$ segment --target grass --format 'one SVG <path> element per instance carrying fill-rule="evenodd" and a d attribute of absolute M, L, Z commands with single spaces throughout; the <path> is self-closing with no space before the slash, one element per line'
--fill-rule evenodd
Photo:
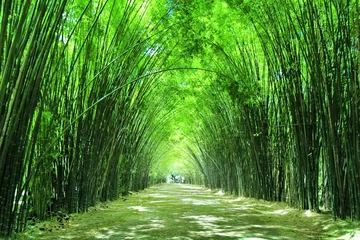
<path fill-rule="evenodd" d="M 245 198 L 236 198 L 211 191 L 198 186 L 179 184 L 165 184 L 155 186 L 139 193 L 135 193 L 127 198 L 96 207 L 87 213 L 74 214 L 69 222 L 61 229 L 56 222 L 45 222 L 31 227 L 25 233 L 16 235 L 18 239 L 355 239 L 360 236 L 360 226 L 355 222 L 333 220 L 331 215 L 302 211 L 288 207 L 285 203 L 268 202 Z"/>

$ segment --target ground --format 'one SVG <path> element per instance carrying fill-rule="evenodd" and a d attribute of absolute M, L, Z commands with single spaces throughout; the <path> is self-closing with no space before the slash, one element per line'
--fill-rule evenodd
<path fill-rule="evenodd" d="M 88 213 L 74 214 L 64 226 L 60 226 L 56 221 L 41 223 L 30 228 L 25 233 L 16 235 L 18 239 L 185 239 L 297 239 L 360 239 L 360 226 L 354 222 L 334 220 L 330 214 L 319 214 L 307 211 L 303 211 L 288 207 L 285 203 L 268 202 L 246 198 L 237 198 L 208 190 L 199 186 L 180 184 L 162 184 L 150 188 L 139 193 L 135 193 L 124 199 L 101 205 L 91 209 Z"/>

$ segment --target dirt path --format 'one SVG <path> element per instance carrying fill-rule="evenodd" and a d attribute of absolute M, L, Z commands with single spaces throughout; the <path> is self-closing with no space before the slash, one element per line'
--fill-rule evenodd
<path fill-rule="evenodd" d="M 35 226 L 26 233 L 18 236 L 19 239 L 359 239 L 360 227 L 354 223 L 342 221 L 333 221 L 330 215 L 313 213 L 289 208 L 285 204 L 261 201 L 250 199 L 240 199 L 215 193 L 197 186 L 178 184 L 162 184 L 132 195 L 125 201 L 121 200 L 110 203 L 105 207 L 98 207 L 85 214 L 75 214 L 65 228 L 59 229 L 57 224 L 50 222 Z M 45 231 L 38 230 L 46 227 Z"/>

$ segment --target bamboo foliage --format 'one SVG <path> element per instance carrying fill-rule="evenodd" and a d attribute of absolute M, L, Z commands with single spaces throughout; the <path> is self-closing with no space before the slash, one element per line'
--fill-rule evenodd
<path fill-rule="evenodd" d="M 344 218 L 349 215 L 355 218 L 358 204 L 349 207 L 349 199 L 357 198 L 357 191 L 349 195 L 349 190 L 354 188 L 347 178 L 349 169 L 347 162 L 354 157 L 347 158 L 348 154 L 354 155 L 352 150 L 347 153 L 346 147 L 351 141 L 345 140 L 344 136 L 349 134 L 352 125 L 351 121 L 345 121 L 353 114 L 345 110 L 353 106 L 350 98 L 358 99 L 354 91 L 349 91 L 348 86 L 359 81 L 353 77 L 359 75 L 354 70 L 358 60 L 351 47 L 355 44 L 354 39 L 351 35 L 352 24 L 351 13 L 355 9 L 354 2 L 326 1 L 312 1 L 301 4 L 289 2 L 283 6 L 291 11 L 282 11 L 283 15 L 269 5 L 264 4 L 264 11 L 271 20 L 272 28 L 267 28 L 265 36 L 259 29 L 260 38 L 264 41 L 264 49 L 269 57 L 270 71 L 281 71 L 281 75 L 271 79 L 277 89 L 282 91 L 284 102 L 278 102 L 287 107 L 291 114 L 289 119 L 290 129 L 295 140 L 293 165 L 297 173 L 291 195 L 296 199 L 293 203 L 303 208 L 318 209 L 319 201 L 318 191 L 320 179 L 322 188 L 322 201 L 331 207 L 335 215 Z M 268 36 L 272 36 L 277 44 L 269 44 Z M 319 166 L 321 166 L 322 177 L 319 178 Z"/>
<path fill-rule="evenodd" d="M 335 217 L 359 219 L 358 161 L 358 153 L 359 135 L 357 131 L 358 123 L 359 74 L 358 69 L 359 62 L 358 33 L 359 23 L 357 14 L 359 9 L 357 1 L 327 1 L 317 0 L 302 2 L 276 1 L 260 1 L 253 6 L 246 2 L 241 7 L 252 24 L 257 40 L 247 36 L 237 36 L 233 28 L 234 42 L 233 47 L 215 44 L 217 56 L 217 69 L 219 80 L 215 96 L 208 96 L 211 115 L 203 116 L 204 126 L 198 133 L 197 145 L 198 151 L 191 150 L 191 155 L 205 176 L 205 184 L 211 187 L 220 187 L 229 192 L 238 187 L 238 194 L 270 200 L 286 201 L 295 206 L 316 211 L 323 207 L 331 209 Z M 228 94 L 220 102 L 219 97 L 224 91 Z"/>
<path fill-rule="evenodd" d="M 157 46 L 161 43 L 160 24 L 150 27 L 145 20 L 148 4 L 132 1 L 121 2 L 115 1 L 86 2 L 48 1 L 28 1 L 24 3 L 17 1 L 5 1 L 1 6 L 2 23 L 1 28 L 1 80 L 0 96 L 1 104 L 0 139 L 1 147 L 0 198 L 1 204 L 0 235 L 8 235 L 15 231 L 22 231 L 26 224 L 26 218 L 30 214 L 42 219 L 49 217 L 57 210 L 72 212 L 85 211 L 99 200 L 103 201 L 115 199 L 121 194 L 126 194 L 132 186 L 132 174 L 135 170 L 141 174 L 136 181 L 136 191 L 148 187 L 148 178 L 153 155 L 145 149 L 146 144 L 154 144 L 156 135 L 145 133 L 155 122 L 158 109 L 149 112 L 144 106 L 145 96 L 152 89 L 157 78 L 156 71 L 164 64 L 163 51 Z M 151 150 L 156 152 L 156 146 Z"/>
<path fill-rule="evenodd" d="M 34 2 L 30 1 L 21 2 L 17 1 L 6 1 L 1 4 L 2 19 L 0 44 L 1 62 L 1 76 L 0 99 L 1 106 L 0 137 L 0 184 L 1 188 L 0 193 L 0 235 L 7 234 L 17 228 L 22 229 L 22 224 L 15 225 L 16 220 L 24 218 L 24 207 L 28 199 L 24 196 L 23 179 L 34 156 L 32 147 L 36 140 L 39 129 L 38 127 L 40 114 L 35 112 L 38 107 L 44 75 L 50 67 L 49 60 L 55 53 L 52 49 L 55 43 L 55 35 L 62 16 L 66 1 L 48 1 L 47 3 L 39 1 Z"/>
<path fill-rule="evenodd" d="M 1 2 L 0 57 L 0 236 L 24 230 L 28 216 L 43 219 L 53 216 L 56 211 L 83 212 L 98 201 L 112 200 L 133 190 L 140 190 L 161 179 L 152 179 L 151 172 L 158 163 L 157 159 L 169 149 L 169 136 L 175 124 L 187 128 L 187 157 L 193 161 L 187 164 L 189 181 L 203 184 L 212 188 L 221 188 L 230 193 L 270 200 L 285 201 L 296 207 L 318 211 L 324 207 L 331 209 L 336 217 L 360 219 L 359 154 L 359 75 L 360 43 L 359 0 L 262 1 L 254 2 L 244 1 L 238 6 L 230 1 L 172 1 L 158 7 L 157 2 L 104 0 L 100 1 L 13 1 L 5 0 Z M 195 75 L 180 74 L 168 75 L 163 73 L 173 70 L 180 70 L 192 70 Z M 185 111 L 178 106 L 195 109 Z M 183 125 L 193 124 L 194 130 Z M 199 178 L 198 172 L 203 173 L 203 179 Z M 219 35 L 219 25 L 224 36 Z M 219 18 L 228 15 L 225 20 Z"/>
<path fill-rule="evenodd" d="M 205 175 L 205 184 L 213 188 L 222 188 L 226 191 L 236 194 L 247 196 L 268 199 L 273 199 L 272 185 L 276 182 L 273 176 L 271 163 L 268 159 L 268 151 L 267 124 L 266 120 L 267 116 L 267 106 L 259 92 L 261 75 L 256 57 L 254 57 L 254 51 L 238 44 L 238 48 L 240 59 L 236 59 L 228 54 L 220 46 L 216 46 L 223 55 L 223 65 L 218 65 L 219 79 L 218 86 L 214 85 L 212 89 L 218 89 L 217 91 L 211 90 L 208 99 L 214 99 L 210 103 L 209 111 L 211 115 L 200 116 L 203 120 L 205 125 L 200 134 L 200 139 L 213 139 L 205 143 L 201 140 L 197 140 L 197 144 L 202 156 L 195 158 Z M 258 92 L 259 96 L 254 97 L 249 94 Z"/>

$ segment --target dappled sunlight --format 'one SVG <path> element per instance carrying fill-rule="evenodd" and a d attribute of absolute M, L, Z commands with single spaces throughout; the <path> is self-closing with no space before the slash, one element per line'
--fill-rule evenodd
<path fill-rule="evenodd" d="M 305 211 L 304 215 L 305 213 L 305 216 L 309 217 L 313 216 L 312 212 L 310 210 L 306 210 L 308 211 Z"/>
<path fill-rule="evenodd" d="M 190 185 L 181 184 L 179 185 L 182 190 L 180 191 L 187 193 L 199 193 L 199 190 L 203 190 L 203 188 L 198 186 L 194 186 Z"/>
<path fill-rule="evenodd" d="M 162 194 L 148 194 L 147 197 L 160 198 L 168 198 L 169 196 Z"/>
<path fill-rule="evenodd" d="M 198 231 L 189 231 L 190 235 L 196 238 L 199 237 L 211 237 L 216 238 L 217 236 L 222 237 L 235 237 L 243 239 L 292 239 L 292 238 L 281 236 L 271 236 L 279 227 L 275 226 L 251 225 L 237 226 L 224 224 L 220 222 L 226 222 L 230 221 L 228 219 L 220 218 L 220 219 L 212 217 L 206 217 L 200 216 L 198 217 L 192 217 L 195 219 L 199 219 L 195 222 L 204 230 Z"/>
<path fill-rule="evenodd" d="M 256 205 L 249 205 L 246 204 L 242 205 L 236 205 L 233 207 L 229 209 L 233 210 L 246 210 L 251 208 L 255 206 Z"/>
<path fill-rule="evenodd" d="M 216 192 L 215 195 L 220 195 L 221 196 L 225 195 L 225 192 L 224 192 L 220 190 L 221 191 Z"/>
<path fill-rule="evenodd" d="M 129 230 L 136 231 L 145 232 L 150 231 L 154 231 L 152 230 L 162 228 L 166 227 L 162 224 L 158 223 L 153 223 L 149 224 L 139 225 L 132 227 L 130 227 Z"/>
<path fill-rule="evenodd" d="M 176 186 L 180 186 L 180 188 L 185 189 L 191 189 L 202 190 L 200 189 L 204 190 L 208 190 L 209 189 L 204 189 L 204 187 L 196 185 L 182 184 Z"/>
<path fill-rule="evenodd" d="M 158 200 L 156 201 L 151 201 L 149 202 L 150 204 L 163 203 L 167 201 L 163 200 Z"/>
<path fill-rule="evenodd" d="M 227 220 L 226 219 L 222 217 L 218 217 L 209 215 L 200 215 L 198 216 L 187 216 L 182 218 L 185 218 L 192 219 L 202 222 L 216 222 L 220 221 L 223 222 L 227 222 Z"/>
<path fill-rule="evenodd" d="M 184 202 L 188 202 L 195 205 L 211 205 L 209 204 L 214 205 L 221 204 L 219 200 L 201 200 L 190 198 L 182 198 L 184 199 L 180 199 Z"/>
<path fill-rule="evenodd" d="M 39 231 L 36 227 L 21 239 L 131 239 L 199 239 L 208 238 L 212 239 L 225 238 L 252 239 L 355 239 L 360 236 L 360 229 L 353 224 L 343 221 L 334 221 L 329 215 L 297 210 L 280 203 L 262 201 L 246 198 L 233 198 L 229 196 L 219 196 L 213 191 L 206 190 L 201 187 L 179 184 L 162 184 L 130 196 L 127 201 L 117 201 L 109 203 L 109 207 L 93 212 L 75 215 L 67 228 L 55 231 Z"/>
<path fill-rule="evenodd" d="M 150 211 L 149 210 L 149 209 L 145 207 L 139 206 L 132 206 L 127 208 L 132 209 L 139 211 L 140 212 Z"/>
<path fill-rule="evenodd" d="M 354 232 L 345 234 L 345 235 L 339 237 L 338 239 L 360 239 L 360 230 L 355 230 Z"/>
<path fill-rule="evenodd" d="M 236 198 L 228 200 L 224 200 L 224 202 L 232 203 L 241 202 L 242 202 L 247 198 L 239 197 L 237 198 Z"/>
<path fill-rule="evenodd" d="M 192 240 L 192 238 L 188 237 L 173 237 L 169 239 L 178 240 Z"/>
<path fill-rule="evenodd" d="M 273 213 L 273 214 L 278 215 L 284 215 L 288 214 L 288 211 L 286 211 L 281 209 L 279 210 L 275 210 Z"/>
<path fill-rule="evenodd" d="M 98 239 L 109 239 L 111 236 L 116 235 L 116 232 L 112 230 L 103 229 L 103 231 L 107 231 L 104 233 L 96 232 L 94 233 L 94 237 Z"/>

